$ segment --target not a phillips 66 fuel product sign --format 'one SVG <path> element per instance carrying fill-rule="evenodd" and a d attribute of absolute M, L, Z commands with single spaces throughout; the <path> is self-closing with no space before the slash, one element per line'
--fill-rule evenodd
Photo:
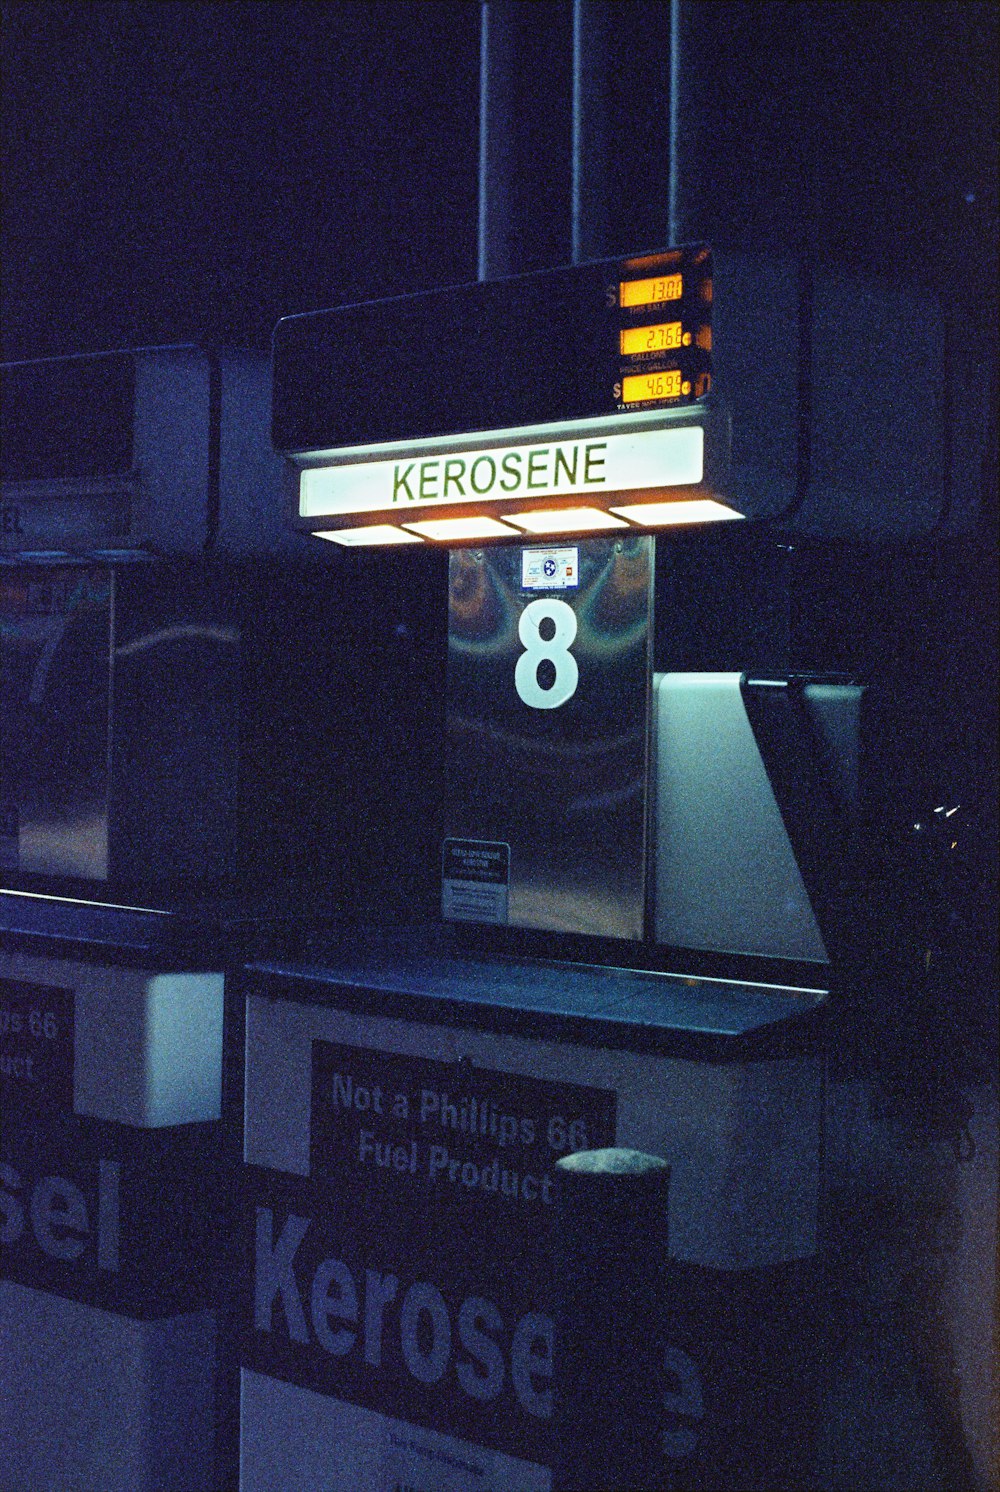
<path fill-rule="evenodd" d="M 44 1112 L 70 1113 L 73 1102 L 74 1000 L 72 990 L 0 977 L 0 1114 L 9 1116 L 20 1112 L 34 1116 Z"/>
<path fill-rule="evenodd" d="M 612 1091 L 317 1040 L 313 1040 L 309 1179 L 254 1168 L 254 1329 L 248 1333 L 247 1367 L 344 1402 L 341 1433 L 358 1406 L 386 1416 L 365 1484 L 374 1490 L 546 1488 L 551 1451 L 553 1166 L 566 1151 L 614 1144 L 616 1098 Z M 356 1484 L 345 1471 L 330 1491 Z"/>

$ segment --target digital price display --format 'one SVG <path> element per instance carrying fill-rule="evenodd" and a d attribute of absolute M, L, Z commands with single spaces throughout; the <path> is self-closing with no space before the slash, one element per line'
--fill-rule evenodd
<path fill-rule="evenodd" d="M 653 373 L 644 373 L 627 376 L 622 380 L 622 402 L 627 405 L 638 402 L 668 400 L 676 399 L 690 392 L 690 382 L 684 379 L 681 370 L 674 369 Z"/>
<path fill-rule="evenodd" d="M 683 332 L 682 322 L 669 322 L 622 329 L 620 333 L 620 351 L 623 356 L 639 355 L 674 349 L 691 344 L 691 335 Z"/>
<path fill-rule="evenodd" d="M 684 290 L 683 274 L 678 273 L 635 280 L 628 280 L 620 282 L 620 303 L 622 307 L 649 305 L 678 300 L 683 296 Z"/>
<path fill-rule="evenodd" d="M 608 289 L 618 308 L 617 347 L 619 367 L 614 390 L 618 410 L 624 413 L 699 400 L 711 391 L 711 318 L 712 284 L 710 255 L 702 245 L 687 249 L 677 249 L 621 261 L 617 284 Z M 672 319 L 663 319 L 663 309 L 670 306 Z"/>

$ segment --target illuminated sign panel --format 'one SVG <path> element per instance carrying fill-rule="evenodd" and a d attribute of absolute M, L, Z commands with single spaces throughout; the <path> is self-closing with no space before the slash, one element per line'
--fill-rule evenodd
<path fill-rule="evenodd" d="M 478 500 L 494 504 L 514 496 L 543 497 L 670 488 L 699 483 L 703 474 L 704 433 L 700 425 L 640 431 L 627 434 L 467 450 L 402 459 L 353 462 L 304 470 L 300 484 L 300 516 L 309 519 L 390 511 L 402 523 L 416 509 Z"/>
<path fill-rule="evenodd" d="M 711 404 L 711 256 L 706 247 L 695 246 L 285 318 L 275 331 L 273 440 L 290 462 L 293 526 L 343 543 L 458 542 L 624 526 L 656 527 L 652 509 L 683 501 L 692 515 L 707 501 L 714 516 L 740 517 L 724 504 L 726 422 Z"/>

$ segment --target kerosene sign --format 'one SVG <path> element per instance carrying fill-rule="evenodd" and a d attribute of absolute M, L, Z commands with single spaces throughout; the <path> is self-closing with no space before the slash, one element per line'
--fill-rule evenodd
<path fill-rule="evenodd" d="M 253 1331 L 248 1338 L 247 1367 L 331 1397 L 435 1429 L 442 1435 L 537 1463 L 548 1460 L 553 1362 L 550 1263 L 554 1224 L 554 1164 L 568 1150 L 609 1142 L 614 1133 L 615 1093 L 610 1091 L 315 1039 L 311 1049 L 310 1176 L 299 1178 L 253 1168 Z"/>
<path fill-rule="evenodd" d="M 519 534 L 621 529 L 662 521 L 726 519 L 740 515 L 702 495 L 705 472 L 705 428 L 702 423 L 666 424 L 657 419 L 637 422 L 627 433 L 599 421 L 534 432 L 536 439 L 497 443 L 496 434 L 445 442 L 386 458 L 341 461 L 302 470 L 299 489 L 299 517 L 310 521 L 316 534 L 343 544 L 375 542 L 369 530 L 375 517 L 402 526 L 398 544 L 422 539 L 513 538 Z"/>

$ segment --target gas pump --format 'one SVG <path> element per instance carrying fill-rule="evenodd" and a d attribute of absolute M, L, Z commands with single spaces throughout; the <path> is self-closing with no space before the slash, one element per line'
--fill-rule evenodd
<path fill-rule="evenodd" d="M 215 1484 L 216 1419 L 230 1418 L 215 1358 L 233 1200 L 221 1129 L 223 1028 L 227 970 L 274 934 L 274 897 L 264 896 L 262 867 L 279 861 L 258 774 L 248 782 L 245 743 L 254 736 L 255 711 L 273 709 L 281 670 L 253 662 L 264 646 L 254 619 L 264 610 L 292 617 L 295 585 L 286 573 L 281 596 L 267 576 L 283 540 L 277 524 L 277 464 L 268 440 L 269 366 L 263 357 L 173 347 L 5 365 L 1 373 L 3 536 L 0 552 L 0 880 L 0 1338 L 8 1386 L 0 1404 L 1 1482 L 24 1492 L 55 1486 L 106 1492 L 201 1492 Z M 256 699 L 262 670 L 275 678 L 271 693 Z M 247 840 L 262 845 L 254 859 L 240 849 Z"/>
<path fill-rule="evenodd" d="M 275 338 L 275 442 L 287 455 L 290 524 L 342 547 L 451 545 L 441 902 L 445 921 L 557 932 L 822 965 L 828 960 L 820 925 L 831 899 L 819 887 L 831 845 L 858 807 L 858 729 L 863 691 L 848 678 L 782 677 L 780 649 L 727 664 L 727 678 L 671 668 L 671 634 L 693 626 L 690 609 L 671 619 L 665 594 L 655 615 L 656 537 L 774 517 L 794 502 L 796 424 L 782 398 L 764 415 L 757 390 L 767 382 L 784 395 L 796 341 L 797 279 L 789 264 L 727 259 L 715 269 L 707 247 L 698 246 L 286 319 Z M 708 616 L 697 623 L 718 634 L 726 624 Z"/>
<path fill-rule="evenodd" d="M 712 327 L 723 300 L 709 250 L 696 246 L 289 318 L 275 331 L 273 440 L 285 457 L 289 524 L 342 549 L 448 547 L 448 694 L 441 738 L 440 926 L 314 946 L 308 963 L 263 959 L 246 968 L 247 1269 L 241 1346 L 241 1487 L 549 1488 L 553 1457 L 554 1162 L 564 1153 L 618 1144 L 657 1155 L 671 1164 L 671 1319 L 662 1348 L 664 1465 L 682 1487 L 798 1486 L 814 1449 L 823 1027 L 833 941 L 813 815 L 849 813 L 857 794 L 861 686 L 853 681 L 655 667 L 657 540 L 702 523 L 715 532 L 778 512 L 788 494 L 758 478 L 783 438 L 754 408 L 738 371 L 758 357 L 757 378 L 781 366 L 780 319 L 747 318 L 740 338 L 726 299 L 727 362 Z M 795 277 L 764 265 L 757 294 L 775 305 Z M 736 263 L 720 275 L 728 292 L 745 270 Z"/>
<path fill-rule="evenodd" d="M 815 1472 L 821 1373 L 824 1039 L 865 946 L 865 895 L 854 864 L 872 793 L 867 678 L 792 667 L 787 559 L 800 534 L 910 535 L 959 520 L 974 505 L 962 443 L 946 440 L 940 307 L 839 273 L 693 245 L 290 317 L 275 329 L 272 435 L 284 462 L 288 526 L 339 555 L 346 574 L 365 550 L 394 568 L 433 557 L 448 607 L 446 685 L 428 772 L 403 808 L 425 844 L 440 801 L 439 855 L 427 858 L 440 918 L 412 925 L 313 941 L 306 957 L 250 961 L 233 1060 L 245 1060 L 244 1128 L 246 1265 L 238 1301 L 243 1489 L 549 1489 L 556 1460 L 558 1367 L 554 1164 L 568 1152 L 626 1146 L 670 1165 L 669 1305 L 660 1324 L 663 1480 L 690 1489 L 801 1487 Z M 375 845 L 376 893 L 414 866 L 394 868 Z M 386 711 L 399 708 L 373 672 L 370 689 Z M 397 764 L 377 759 L 367 771 L 390 784 Z M 845 337 L 857 353 L 845 378 Z M 972 399 L 953 418 L 975 420 Z"/>

